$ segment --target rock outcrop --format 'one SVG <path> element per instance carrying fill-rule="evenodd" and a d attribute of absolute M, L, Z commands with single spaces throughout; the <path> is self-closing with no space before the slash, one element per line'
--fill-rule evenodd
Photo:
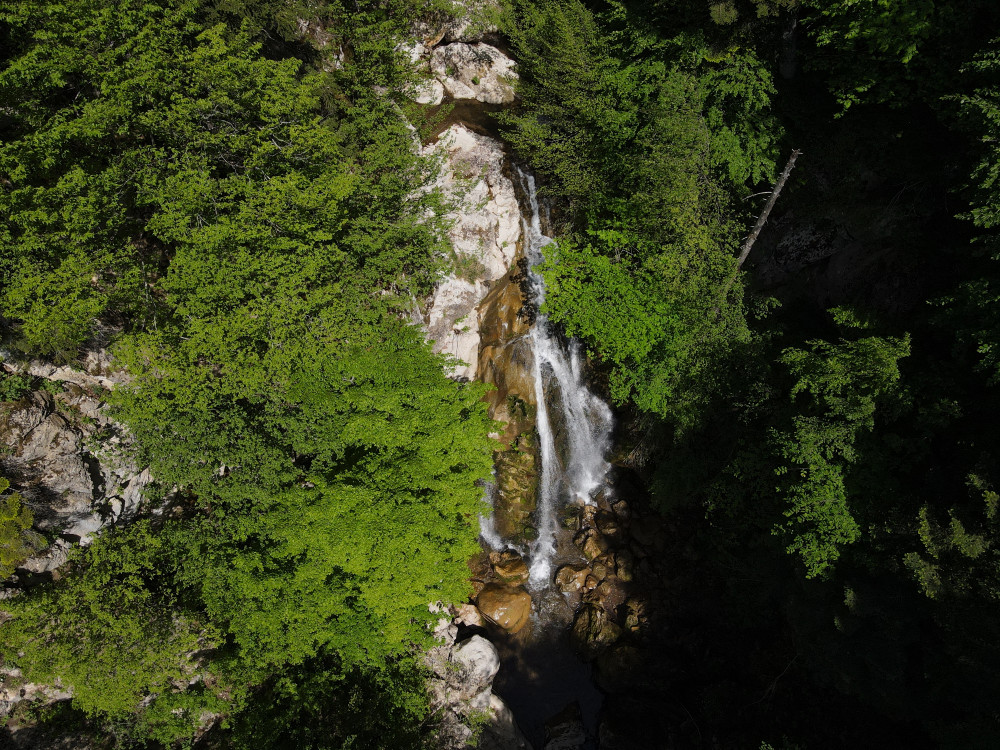
<path fill-rule="evenodd" d="M 492 682 L 499 668 L 499 655 L 492 643 L 478 634 L 457 643 L 458 626 L 448 618 L 441 618 L 434 633 L 438 644 L 426 653 L 425 662 L 432 673 L 428 686 L 432 713 L 437 723 L 436 746 L 441 750 L 462 750 L 474 746 L 484 750 L 530 750 L 530 746 L 519 729 L 510 710 L 499 697 L 492 693 Z"/>
<path fill-rule="evenodd" d="M 480 320 L 478 308 L 487 295 L 492 284 L 506 275 L 515 256 L 521 235 L 520 213 L 513 183 L 504 173 L 504 154 L 499 142 L 478 134 L 462 124 L 455 124 L 446 130 L 437 141 L 426 149 L 427 157 L 443 159 L 442 169 L 436 184 L 456 208 L 445 217 L 453 223 L 447 235 L 455 252 L 455 267 L 467 269 L 463 277 L 453 273 L 438 286 L 429 305 L 425 321 L 428 338 L 433 341 L 435 351 L 453 355 L 463 363 L 454 368 L 452 376 L 472 379 L 477 376 L 480 344 Z"/>
<path fill-rule="evenodd" d="M 34 391 L 18 401 L 0 404 L 0 442 L 7 448 L 1 467 L 33 513 L 35 528 L 61 538 L 38 556 L 23 563 L 20 570 L 37 575 L 55 569 L 64 562 L 71 543 L 88 544 L 95 533 L 108 524 L 129 519 L 138 511 L 145 486 L 152 480 L 148 470 L 135 465 L 128 455 L 130 439 L 125 430 L 106 415 L 105 392 L 128 378 L 125 373 L 114 370 L 105 352 L 91 352 L 83 360 L 81 369 L 39 362 L 21 363 L 6 355 L 1 365 L 6 371 L 26 374 L 49 381 L 47 389 Z"/>
<path fill-rule="evenodd" d="M 509 104 L 515 100 L 515 93 L 510 81 L 516 78 L 515 63 L 496 48 L 486 43 L 468 44 L 458 42 L 433 49 L 430 59 L 430 68 L 446 93 L 455 99 L 471 99 L 490 104 Z"/>
<path fill-rule="evenodd" d="M 486 585 L 479 594 L 477 601 L 477 606 L 480 612 L 489 620 L 510 633 L 515 633 L 521 630 L 528 622 L 531 611 L 531 596 L 520 586 L 514 587 L 491 583 Z"/>

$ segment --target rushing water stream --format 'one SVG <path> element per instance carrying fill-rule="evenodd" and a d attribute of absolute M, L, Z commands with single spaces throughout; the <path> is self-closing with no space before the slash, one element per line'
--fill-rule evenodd
<path fill-rule="evenodd" d="M 529 564 L 528 588 L 533 600 L 533 615 L 529 626 L 513 636 L 497 633 L 494 639 L 503 663 L 494 688 L 509 703 L 528 738 L 541 748 L 544 722 L 573 702 L 580 707 L 585 726 L 593 737 L 602 697 L 591 680 L 591 667 L 578 658 L 567 636 L 574 617 L 574 601 L 553 585 L 554 570 L 561 564 L 583 562 L 580 551 L 572 542 L 573 533 L 560 524 L 560 512 L 568 505 L 593 504 L 596 493 L 605 487 L 610 465 L 607 458 L 613 424 L 611 409 L 587 388 L 579 343 L 561 338 L 541 312 L 526 336 L 531 348 L 536 409 L 535 422 L 540 460 L 537 504 L 533 520 L 538 536 L 528 545 L 500 538 L 490 519 L 483 519 L 483 540 L 492 548 L 516 547 Z M 535 305 L 541 306 L 545 296 L 544 280 L 536 268 L 544 259 L 544 249 L 554 242 L 544 234 L 534 176 L 517 170 L 522 196 L 522 225 L 530 294 Z"/>
<path fill-rule="evenodd" d="M 605 458 L 613 425 L 611 409 L 587 388 L 583 374 L 579 343 L 573 339 L 567 346 L 554 334 L 545 316 L 539 314 L 530 334 L 534 356 L 534 373 L 537 408 L 536 426 L 539 438 L 541 465 L 537 513 L 538 535 L 530 550 L 530 584 L 533 589 L 546 588 L 552 581 L 552 565 L 555 558 L 559 507 L 566 502 L 590 504 L 594 494 L 602 485 L 610 465 Z M 541 307 L 545 294 L 544 280 L 535 269 L 543 260 L 543 248 L 553 241 L 542 233 L 540 213 L 534 177 L 519 171 L 522 187 L 529 203 L 530 215 L 522 215 L 526 254 L 529 261 L 531 288 L 535 303 Z M 561 437 L 565 445 L 558 446 L 552 416 L 557 416 L 564 429 Z M 550 409 L 557 410 L 558 414 L 550 415 Z"/>

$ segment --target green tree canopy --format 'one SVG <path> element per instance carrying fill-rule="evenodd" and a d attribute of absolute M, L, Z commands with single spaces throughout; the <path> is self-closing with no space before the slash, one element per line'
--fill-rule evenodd
<path fill-rule="evenodd" d="M 356 56 L 331 72 L 312 71 L 294 57 L 264 54 L 250 23 L 231 25 L 228 12 L 193 2 L 18 4 L 1 18 L 15 45 L 0 75 L 0 92 L 8 137 L 0 148 L 1 203 L 11 220 L 2 230 L 3 314 L 14 323 L 23 350 L 69 358 L 103 325 L 123 328 L 113 353 L 133 378 L 110 396 L 115 416 L 129 427 L 165 501 L 158 519 L 105 533 L 76 556 L 69 576 L 11 601 L 3 653 L 32 679 L 60 678 L 74 689 L 74 705 L 95 716 L 138 723 L 162 743 L 191 736 L 206 714 L 232 715 L 261 684 L 323 654 L 344 669 L 377 674 L 427 637 L 428 604 L 466 597 L 466 559 L 477 549 L 478 515 L 484 509 L 479 481 L 490 477 L 492 444 L 482 386 L 451 381 L 409 317 L 414 298 L 426 296 L 444 266 L 439 197 L 423 188 L 431 176 L 392 97 L 372 85 L 406 80 L 393 33 L 409 22 L 397 7 L 368 4 L 336 31 L 351 38 Z M 346 15 L 335 3 L 324 11 L 327 19 Z"/>

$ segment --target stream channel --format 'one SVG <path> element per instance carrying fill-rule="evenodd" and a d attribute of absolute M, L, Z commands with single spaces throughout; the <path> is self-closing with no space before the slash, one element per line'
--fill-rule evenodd
<path fill-rule="evenodd" d="M 554 572 L 564 565 L 585 565 L 587 560 L 573 541 L 574 533 L 562 520 L 594 504 L 599 492 L 606 497 L 613 491 L 608 482 L 609 462 L 605 459 L 610 446 L 613 421 L 611 409 L 587 388 L 584 361 L 578 341 L 562 338 L 540 312 L 524 336 L 531 347 L 535 397 L 535 426 L 537 437 L 537 503 L 532 517 L 535 539 L 502 538 L 495 529 L 492 518 L 483 518 L 483 546 L 491 551 L 516 550 L 529 566 L 529 577 L 526 586 L 532 600 L 532 613 L 527 626 L 514 634 L 490 627 L 490 637 L 500 653 L 501 666 L 493 688 L 510 706 L 523 732 L 536 749 L 545 744 L 545 723 L 574 703 L 578 705 L 588 737 L 586 748 L 594 748 L 602 694 L 593 683 L 591 666 L 581 661 L 570 642 L 570 631 L 580 596 L 560 591 L 553 583 Z M 542 213 L 533 176 L 515 168 L 520 197 L 524 256 L 527 260 L 527 283 L 523 286 L 535 310 L 544 302 L 545 283 L 537 268 L 552 240 L 543 233 Z"/>

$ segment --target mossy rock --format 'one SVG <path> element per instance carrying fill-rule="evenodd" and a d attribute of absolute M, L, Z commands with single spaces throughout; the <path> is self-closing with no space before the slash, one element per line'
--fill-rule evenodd
<path fill-rule="evenodd" d="M 495 458 L 497 485 L 494 513 L 495 528 L 504 539 L 531 540 L 531 518 L 536 509 L 539 477 L 536 441 L 532 431 L 517 436 L 512 448 L 497 454 Z"/>

